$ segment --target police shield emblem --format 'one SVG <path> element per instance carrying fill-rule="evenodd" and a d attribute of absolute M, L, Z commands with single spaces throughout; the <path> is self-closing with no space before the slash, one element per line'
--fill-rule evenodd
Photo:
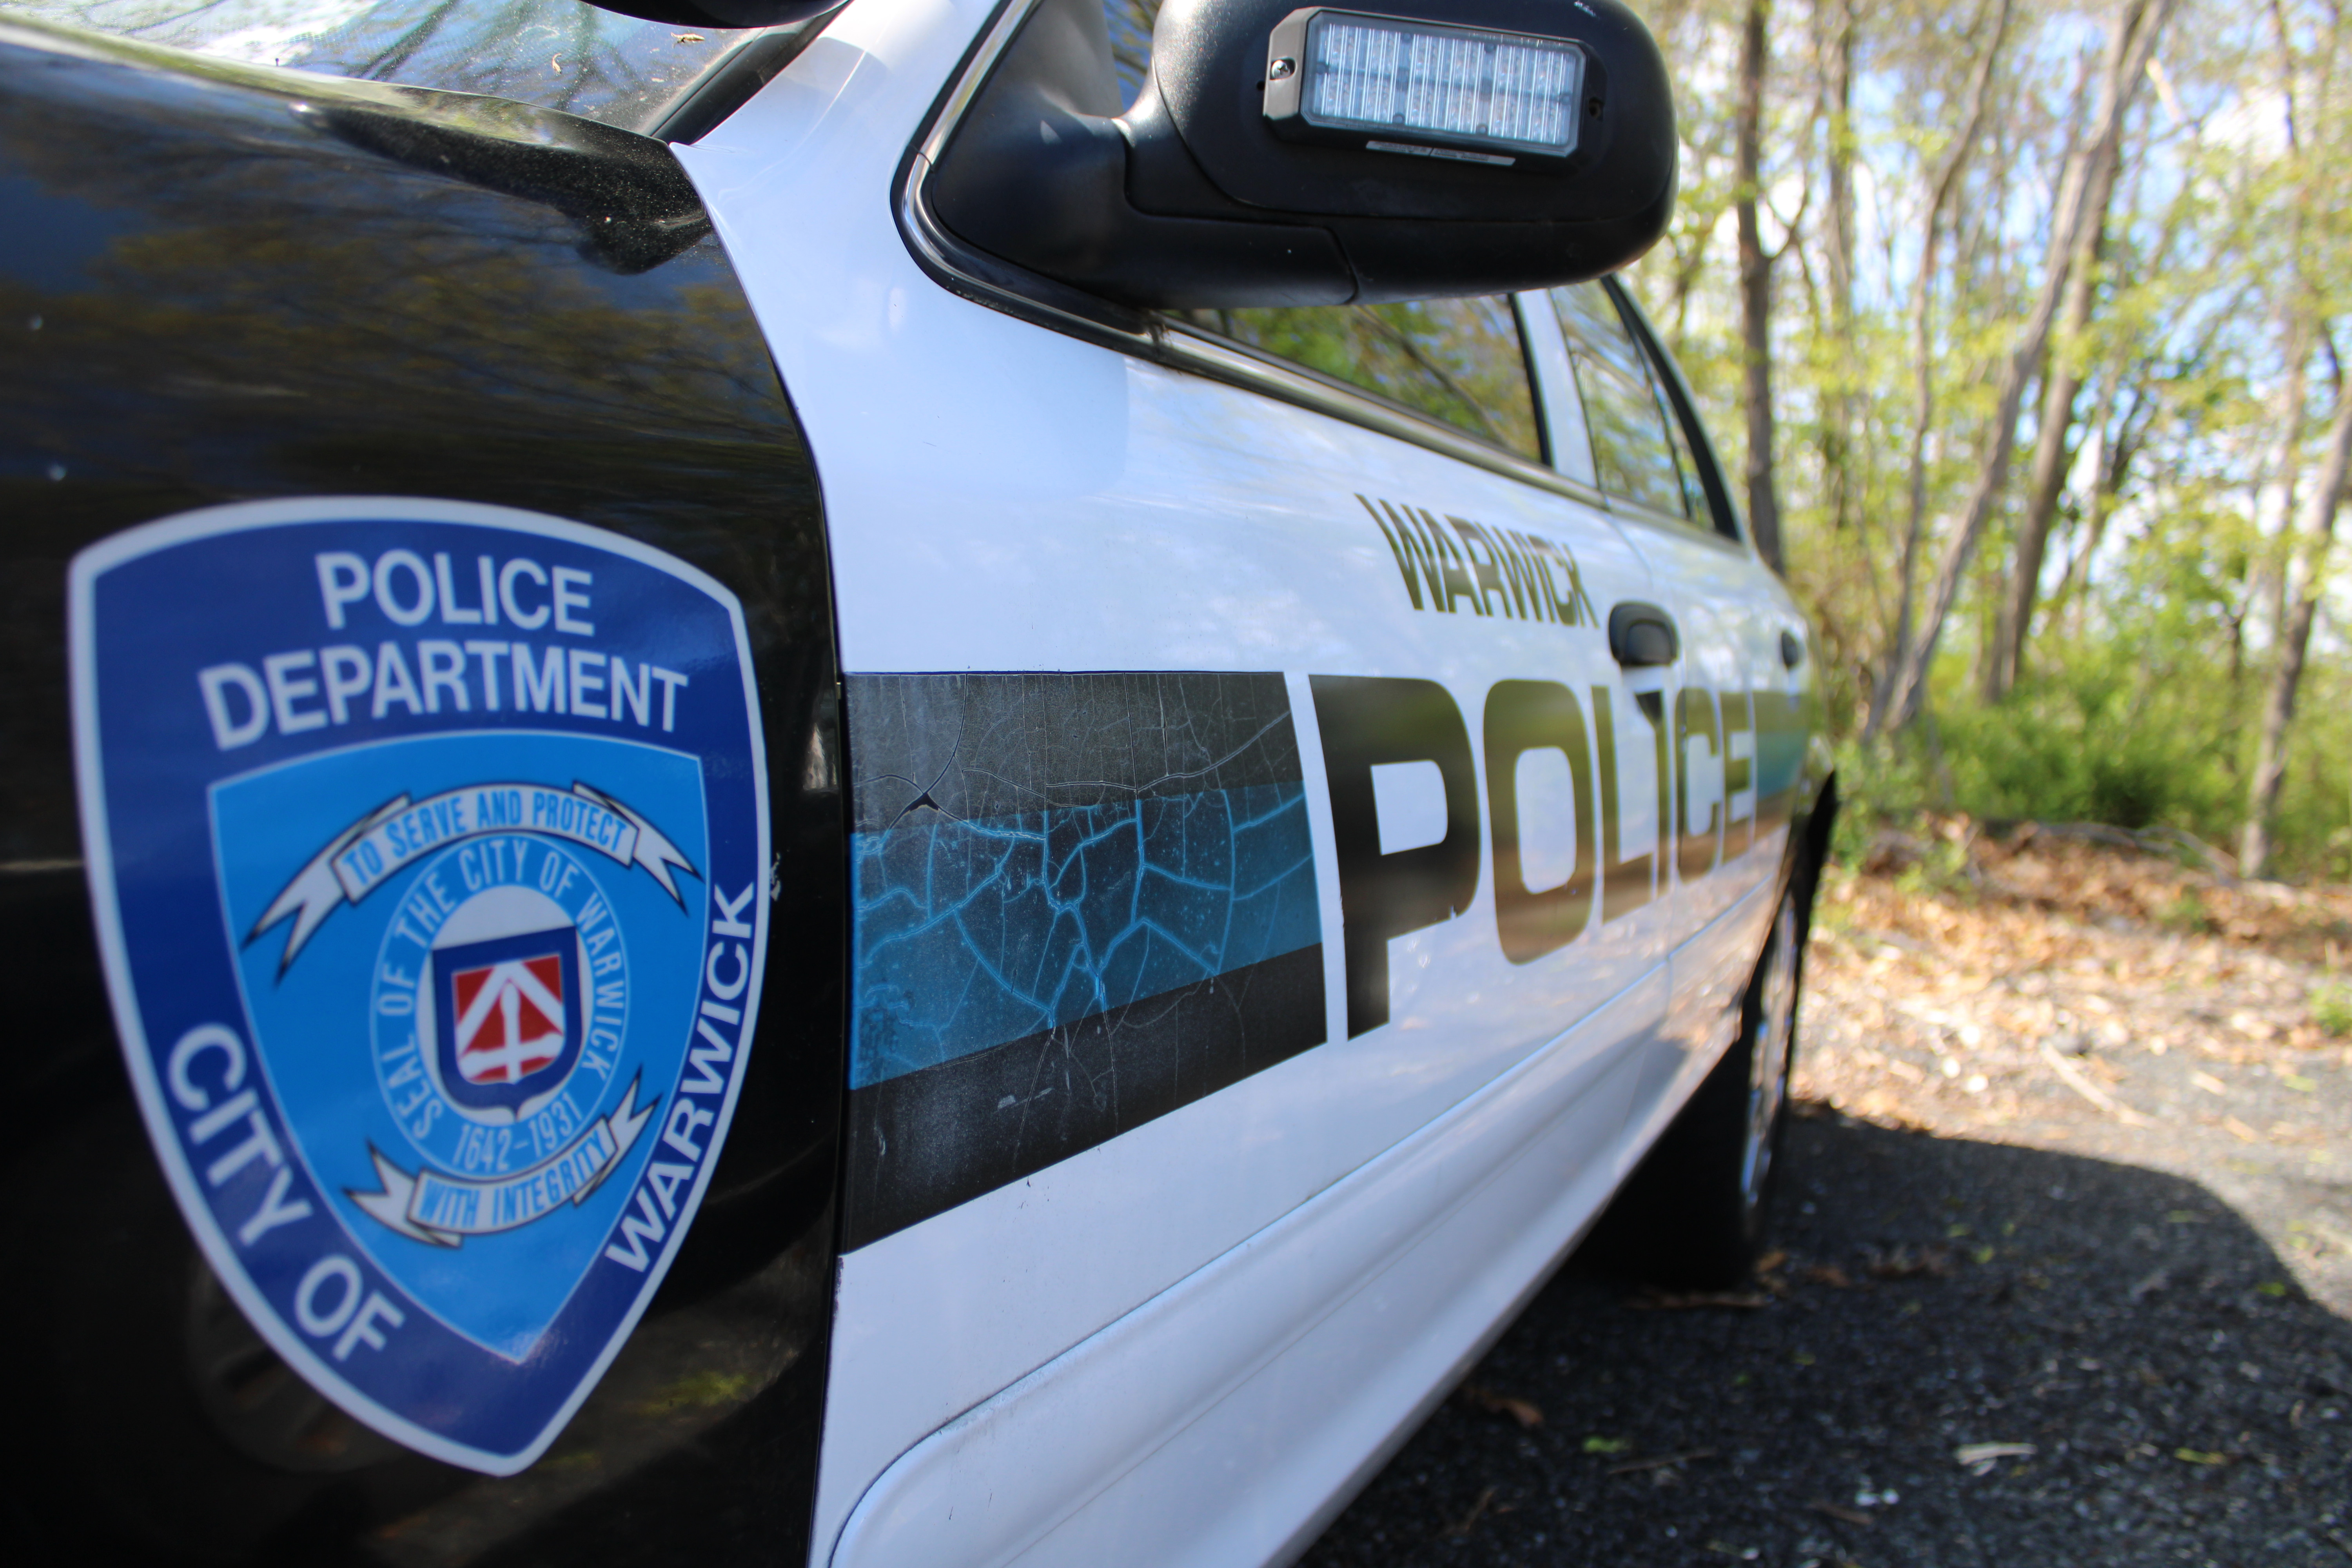
<path fill-rule="evenodd" d="M 434 1015 L 419 1008 L 419 1037 L 432 1029 L 434 1051 L 445 1091 L 459 1103 L 483 1108 L 503 1105 L 516 1115 L 523 1103 L 537 1103 L 536 1086 L 542 1079 L 560 1083 L 578 1050 L 578 988 L 572 927 L 565 926 L 432 950 L 432 982 L 425 994 L 436 1005 Z M 436 1015 L 445 1023 L 436 1031 L 428 1020 Z"/>
<path fill-rule="evenodd" d="M 70 587 L 77 757 L 90 879 L 118 1024 L 152 1139 L 189 1225 L 222 1282 L 289 1364 L 355 1417 L 427 1455 L 497 1475 L 515 1472 L 545 1450 L 628 1336 L 689 1226 L 729 1126 L 760 995 L 769 857 L 766 782 L 744 624 L 734 596 L 690 566 L 617 535 L 508 509 L 404 500 L 328 500 L 221 507 L 116 535 L 74 560 Z"/>

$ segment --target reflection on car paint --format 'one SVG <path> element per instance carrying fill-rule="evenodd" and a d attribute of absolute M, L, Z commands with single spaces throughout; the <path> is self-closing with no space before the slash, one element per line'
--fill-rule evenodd
<path fill-rule="evenodd" d="M 26 700 L 0 709 L 0 931 L 17 965 L 21 1071 L 52 1118 L 4 1167 L 27 1216 L 19 1245 L 71 1265 L 37 1270 L 0 1298 L 0 1333 L 51 1351 L 11 1363 L 6 1468 L 27 1529 L 93 1552 L 98 1534 L 142 1561 L 163 1549 L 227 1559 L 297 1531 L 322 1552 L 347 1536 L 397 1529 L 407 1562 L 461 1562 L 490 1546 L 627 1563 L 730 1552 L 748 1534 L 785 1541 L 806 1527 L 829 1299 L 837 1039 L 801 1032 L 841 1015 L 841 799 L 828 774 L 798 764 L 835 745 L 826 553 L 813 465 L 724 251 L 709 238 L 630 276 L 582 254 L 580 226 L 547 205 L 358 150 L 248 83 L 48 50 L 17 31 L 0 46 L 0 225 L 11 240 L 0 284 L 0 477 L 11 489 L 18 570 L 0 574 L 6 661 Z M 76 810 L 63 685 L 65 560 L 90 542 L 163 515 L 235 500 L 424 490 L 566 516 L 658 546 L 723 582 L 744 604 L 773 780 L 773 840 L 790 870 L 771 904 L 770 997 L 788 989 L 792 1006 L 766 1011 L 709 1194 L 648 1315 L 541 1465 L 503 1481 L 378 1448 L 307 1390 L 262 1342 L 217 1333 L 218 1300 L 132 1113 L 98 971 Z M 303 81 L 313 106 L 385 89 Z M 478 613 L 473 557 L 455 552 L 452 583 Z M 315 1462 L 338 1451 L 380 1460 L 353 1474 Z M 627 708 L 628 732 L 660 738 L 659 689 L 646 726 Z M 516 583 L 526 616 L 543 609 L 535 583 Z M 371 691 L 347 699 L 352 726 L 374 709 Z M 411 642 L 403 655 L 422 700 L 429 693 Z"/>
<path fill-rule="evenodd" d="M 1533 393 L 1528 380 L 1516 315 L 1508 296 L 1489 296 L 1404 302 L 1179 311 L 1176 318 L 1381 396 L 1529 458 L 1541 458 Z"/>
<path fill-rule="evenodd" d="M 416 84 L 525 101 L 638 131 L 647 129 L 746 33 L 724 29 L 692 31 L 596 8 L 579 0 L 317 0 L 293 6 L 278 0 L 214 0 L 199 5 L 127 5 L 101 0 L 11 0 L 10 12 L 243 64 L 295 68 L 332 77 Z"/>

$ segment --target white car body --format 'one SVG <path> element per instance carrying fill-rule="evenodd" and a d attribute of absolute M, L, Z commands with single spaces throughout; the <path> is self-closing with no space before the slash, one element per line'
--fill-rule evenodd
<path fill-rule="evenodd" d="M 1707 685 L 1798 690 L 1776 647 L 1802 621 L 1782 585 L 1742 543 L 1621 517 L 1393 435 L 1234 384 L 1127 356 L 950 292 L 917 264 L 893 204 L 902 163 L 1000 9 L 983 0 L 856 0 L 777 80 L 681 157 L 715 217 L 808 432 L 825 489 L 845 672 L 1279 669 L 1300 731 L 1323 920 L 1328 1042 L 1082 1153 L 842 1256 L 812 1563 L 837 1564 L 1277 1562 L 1299 1552 L 1545 1279 L 1729 1041 L 1785 859 L 1787 816 L 1702 879 L 1673 882 L 1647 909 L 1525 967 L 1497 948 L 1491 871 L 1460 917 L 1393 943 L 1391 1023 L 1351 1039 L 1345 1022 L 1341 901 L 1307 676 L 1326 672 L 1437 679 L 1472 716 L 1496 680 L 1537 676 L 1611 689 L 1621 732 L 1641 722 L 1602 629 L 1414 612 L 1359 495 L 1567 540 L 1596 603 L 1661 597 L 1675 606 Z M 1658 842 L 1652 759 L 1621 747 L 1625 856 Z M 1754 785 L 1724 798 L 1722 761 L 1694 743 L 1695 816 L 1755 817 Z M 1433 824 L 1399 822 L 1400 847 L 1443 835 L 1442 799 Z M 1381 816 L 1430 812 L 1405 780 Z M 1537 343 L 1538 372 L 1565 375 L 1565 359 Z"/>

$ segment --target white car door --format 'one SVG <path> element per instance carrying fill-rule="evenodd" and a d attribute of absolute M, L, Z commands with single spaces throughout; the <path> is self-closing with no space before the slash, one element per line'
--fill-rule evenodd
<path fill-rule="evenodd" d="M 856 0 L 782 77 L 684 157 L 740 271 L 816 455 L 834 553 L 856 878 L 847 1196 L 814 1553 L 832 1563 L 1042 1561 L 1255 1561 L 1280 1552 L 1538 1279 L 1613 1186 L 1641 1049 L 1664 1020 L 1672 883 L 1659 833 L 1664 743 L 1609 647 L 1612 607 L 1657 600 L 1651 573 L 1584 487 L 1546 467 L 1511 309 L 1499 301 L 1163 324 L 1126 348 L 951 290 L 909 248 L 901 168 L 995 11 L 985 0 Z M 1297 364 L 1333 354 L 1391 401 Z"/>
<path fill-rule="evenodd" d="M 1674 771 L 1674 1004 L 1634 1092 L 1635 1148 L 1644 1148 L 1732 1037 L 1747 976 L 1764 942 L 1801 757 L 1801 697 L 1810 673 L 1782 653 L 1801 647 L 1803 624 L 1784 587 L 1748 544 L 1685 390 L 1619 289 L 1598 282 L 1555 289 L 1544 297 L 1559 325 L 1603 491 L 1633 545 L 1653 569 L 1679 628 L 1681 650 L 1660 705 L 1672 715 Z M 1559 364 L 1538 361 L 1549 405 L 1568 404 Z"/>

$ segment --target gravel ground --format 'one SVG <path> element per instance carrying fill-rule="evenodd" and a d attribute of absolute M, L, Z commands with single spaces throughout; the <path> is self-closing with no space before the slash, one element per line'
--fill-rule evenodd
<path fill-rule="evenodd" d="M 1304 1560 L 1310 1564 L 2347 1564 L 2352 1551 L 2352 1060 L 2313 1018 L 2347 931 L 2333 901 L 2279 897 L 2065 846 L 2025 853 L 1970 848 L 1963 875 L 1940 890 L 1894 876 L 1838 879 L 1824 905 L 1804 1015 L 1800 1119 L 1790 1126 L 1778 1247 L 1755 1288 L 1712 1305 L 1659 1295 L 1573 1259 Z"/>
<path fill-rule="evenodd" d="M 2299 1284 L 2340 1314 L 2352 1315 L 2352 1047 L 2322 1025 L 2352 1025 L 2352 999 L 2340 967 L 2352 942 L 2352 889 L 2302 890 L 2227 883 L 2158 862 L 2069 844 L 1975 848 L 1965 878 L 1937 892 L 1910 876 L 1835 877 L 1829 885 L 1811 958 L 1798 1090 L 1881 1125 L 2078 1153 L 2168 1172 L 2207 1184 L 2288 1261 Z"/>

